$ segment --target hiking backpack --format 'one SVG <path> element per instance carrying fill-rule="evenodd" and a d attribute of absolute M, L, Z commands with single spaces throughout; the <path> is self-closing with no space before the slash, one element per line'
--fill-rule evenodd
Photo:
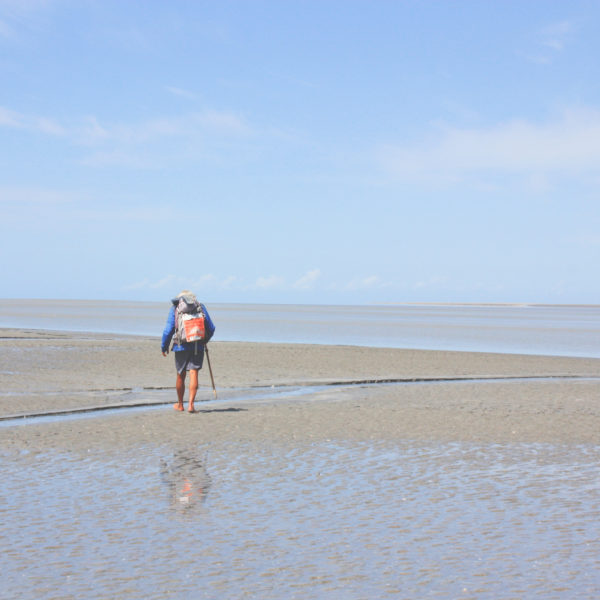
<path fill-rule="evenodd" d="M 207 342 L 210 338 L 210 332 L 206 325 L 206 314 L 204 306 L 193 296 L 182 296 L 175 308 L 175 328 L 174 343 L 179 344 L 190 342 Z"/>

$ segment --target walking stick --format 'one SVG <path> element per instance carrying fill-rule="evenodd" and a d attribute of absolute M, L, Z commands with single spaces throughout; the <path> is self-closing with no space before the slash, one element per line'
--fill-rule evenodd
<path fill-rule="evenodd" d="M 216 400 L 217 396 L 217 393 L 214 381 L 214 379 L 208 349 L 208 345 L 205 346 L 205 350 L 209 371 L 212 385 L 215 398 Z"/>

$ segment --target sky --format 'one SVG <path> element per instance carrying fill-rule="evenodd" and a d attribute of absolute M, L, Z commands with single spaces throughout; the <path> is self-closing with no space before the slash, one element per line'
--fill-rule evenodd
<path fill-rule="evenodd" d="M 0 297 L 164 301 L 187 287 L 207 302 L 349 304 L 435 302 L 600 303 L 600 1 L 273 0 L 269 1 L 0 0 L 0 249 L 2 260 Z"/>

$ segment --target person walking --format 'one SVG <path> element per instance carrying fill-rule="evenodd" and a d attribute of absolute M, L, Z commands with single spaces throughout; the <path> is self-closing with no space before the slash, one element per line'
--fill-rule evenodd
<path fill-rule="evenodd" d="M 184 411 L 185 382 L 187 372 L 190 372 L 189 391 L 188 412 L 193 413 L 195 409 L 194 403 L 198 387 L 198 371 L 202 368 L 206 343 L 210 340 L 214 333 L 215 327 L 205 306 L 199 302 L 194 294 L 188 290 L 184 290 L 171 300 L 172 305 L 168 315 L 161 342 L 161 348 L 163 356 L 168 356 L 171 341 L 173 341 L 172 349 L 175 355 L 175 364 L 177 373 L 176 382 L 176 389 L 178 401 L 173 407 L 177 411 Z M 204 324 L 205 334 L 202 341 L 187 342 L 180 329 L 178 314 L 184 305 L 195 306 L 197 312 L 204 316 Z"/>

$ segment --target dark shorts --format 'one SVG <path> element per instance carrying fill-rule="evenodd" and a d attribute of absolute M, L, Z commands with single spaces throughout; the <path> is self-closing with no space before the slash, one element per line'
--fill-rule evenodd
<path fill-rule="evenodd" d="M 185 371 L 190 370 L 198 370 L 202 368 L 204 355 L 204 345 L 199 343 L 196 348 L 196 345 L 187 350 L 175 352 L 175 363 L 177 372 L 181 374 Z"/>

